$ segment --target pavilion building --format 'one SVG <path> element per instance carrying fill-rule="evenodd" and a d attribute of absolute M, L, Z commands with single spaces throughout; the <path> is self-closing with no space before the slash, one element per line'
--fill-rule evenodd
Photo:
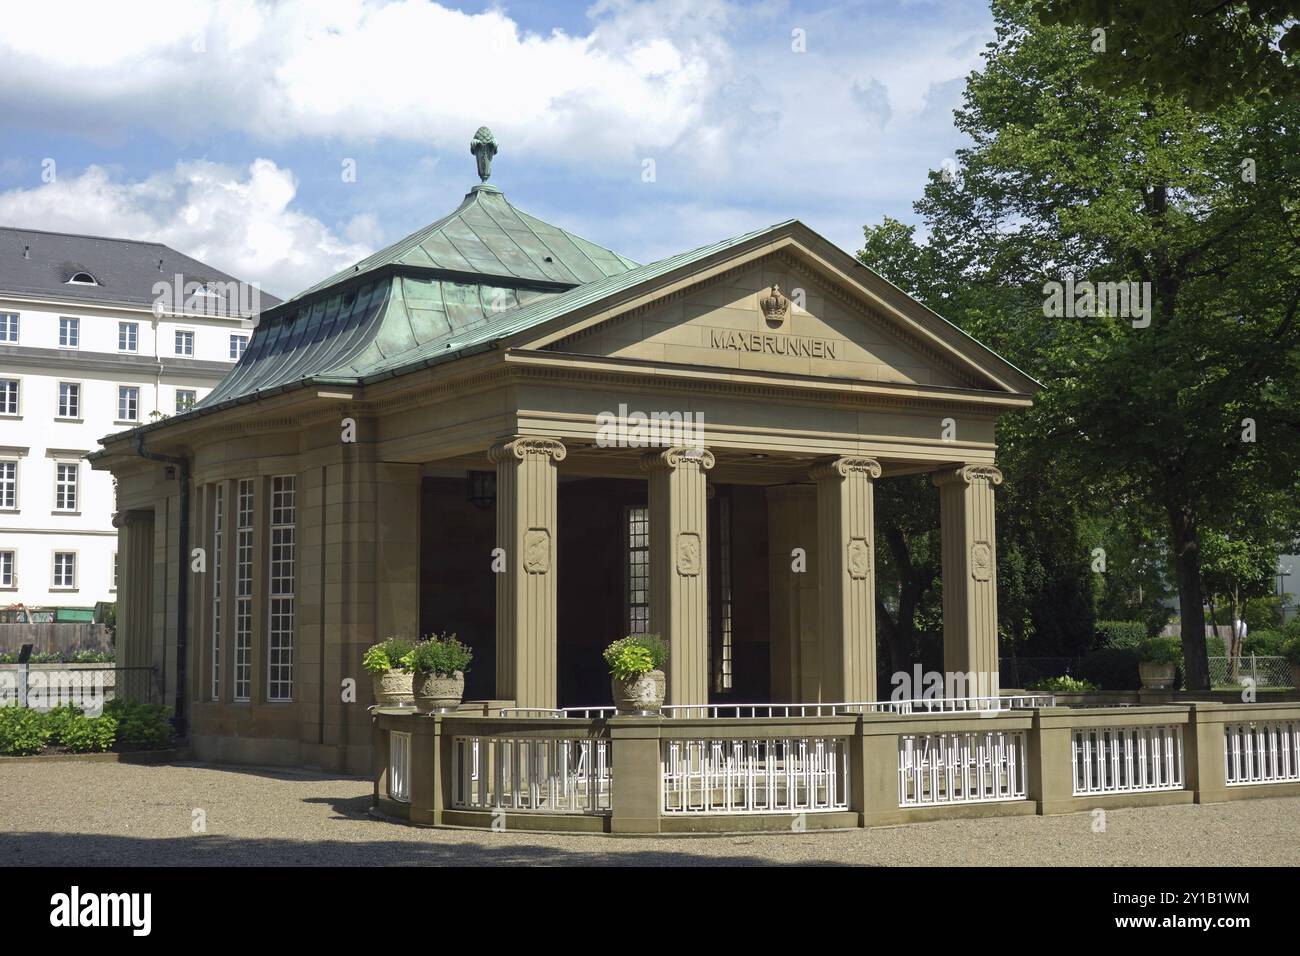
<path fill-rule="evenodd" d="M 682 705 L 732 700 L 869 702 L 889 683 L 877 670 L 873 486 L 878 479 L 932 473 L 941 505 L 945 670 L 996 676 L 998 667 L 994 501 L 997 416 L 1030 406 L 1035 381 L 795 219 L 643 265 L 521 211 L 488 179 L 495 144 L 483 129 L 473 144 L 481 180 L 451 214 L 267 311 L 235 369 L 189 412 L 106 437 L 92 464 L 117 478 L 120 663 L 155 666 L 200 758 L 369 771 L 371 692 L 360 662 L 365 647 L 388 636 L 454 632 L 475 651 L 466 698 L 538 708 L 609 703 L 602 647 L 626 633 L 653 631 L 669 641 L 668 702 Z"/>

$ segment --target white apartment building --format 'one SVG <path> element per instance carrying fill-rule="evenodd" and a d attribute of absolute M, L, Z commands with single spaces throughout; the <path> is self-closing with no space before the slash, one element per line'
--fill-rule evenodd
<path fill-rule="evenodd" d="M 279 301 L 196 260 L 156 243 L 0 227 L 0 612 L 20 604 L 29 609 L 93 608 L 98 601 L 115 601 L 117 532 L 112 523 L 115 506 L 112 476 L 91 470 L 84 459 L 105 435 L 181 411 L 203 398 L 232 368 L 249 342 L 259 309 Z M 35 619 L 53 620 L 47 612 Z"/>

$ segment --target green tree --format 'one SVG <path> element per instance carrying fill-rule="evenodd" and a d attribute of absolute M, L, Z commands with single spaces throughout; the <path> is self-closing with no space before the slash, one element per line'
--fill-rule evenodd
<path fill-rule="evenodd" d="M 1036 7 L 1043 23 L 1072 25 L 1086 30 L 1093 59 L 1084 72 L 1089 79 L 1108 91 L 1135 90 L 1146 93 L 1181 96 L 1197 108 L 1210 108 L 1237 99 L 1300 96 L 1297 58 L 1300 53 L 1300 0 L 1038 0 Z"/>
<path fill-rule="evenodd" d="M 929 228 L 926 269 L 935 276 L 959 277 L 970 291 L 942 289 L 959 308 L 948 311 L 973 335 L 1006 354 L 1047 386 L 1032 414 L 1040 444 L 1025 453 L 1070 478 L 1078 494 L 1111 501 L 1139 500 L 1163 516 L 1178 588 L 1188 688 L 1208 689 L 1200 547 L 1200 530 L 1221 512 L 1293 484 L 1300 457 L 1300 102 L 1293 99 L 1230 100 L 1202 114 L 1178 97 L 1131 91 L 1101 92 L 1084 80 L 1093 58 L 1084 28 L 1040 24 L 1027 0 L 996 0 L 996 34 L 982 69 L 972 74 L 955 121 L 973 145 L 958 152 L 959 178 L 933 173 L 917 208 Z M 1069 282 L 1092 291 L 1137 282 L 1127 304 L 1113 294 L 1106 308 L 1082 293 L 1065 299 Z M 1241 172 L 1246 158 L 1252 159 L 1252 177 Z"/>

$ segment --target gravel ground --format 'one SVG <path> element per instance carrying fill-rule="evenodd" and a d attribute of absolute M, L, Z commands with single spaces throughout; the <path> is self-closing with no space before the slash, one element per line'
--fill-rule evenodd
<path fill-rule="evenodd" d="M 639 838 L 428 829 L 369 817 L 370 782 L 359 778 L 186 764 L 159 766 L 80 762 L 0 763 L 0 865 L 556 865 L 742 865 L 765 864 L 943 865 L 1297 865 L 1300 861 L 1300 798 L 1253 800 L 1209 806 L 1185 806 L 1107 811 L 1105 833 L 1094 833 L 1091 814 L 949 821 L 865 830 L 798 834 Z M 206 813 L 206 834 L 191 833 L 196 808 Z"/>

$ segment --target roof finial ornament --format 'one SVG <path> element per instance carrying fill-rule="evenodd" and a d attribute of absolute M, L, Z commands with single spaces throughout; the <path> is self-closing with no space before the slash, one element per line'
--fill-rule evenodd
<path fill-rule="evenodd" d="M 470 151 L 476 158 L 478 174 L 482 182 L 486 183 L 491 174 L 491 161 L 498 151 L 498 145 L 491 131 L 486 126 L 482 126 L 477 131 L 470 144 Z"/>

